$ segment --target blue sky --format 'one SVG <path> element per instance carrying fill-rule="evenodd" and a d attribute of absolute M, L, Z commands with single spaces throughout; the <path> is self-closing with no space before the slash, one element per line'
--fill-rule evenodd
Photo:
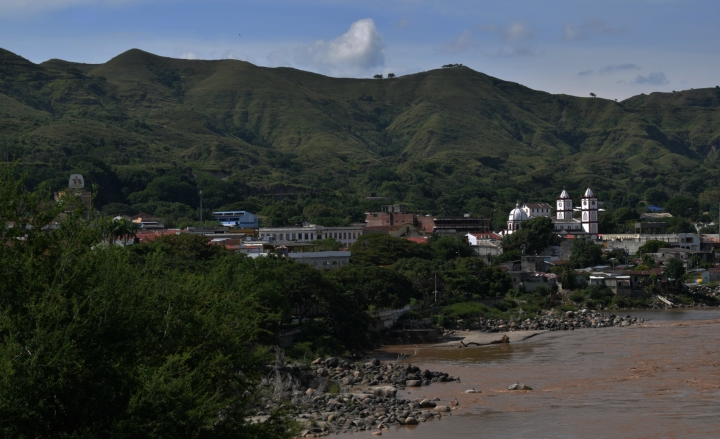
<path fill-rule="evenodd" d="M 164 56 L 203 59 L 235 58 L 266 66 L 291 66 L 333 76 L 369 77 L 376 73 L 401 75 L 432 69 L 447 63 L 460 63 L 487 74 L 549 92 L 588 96 L 591 91 L 602 97 L 622 99 L 641 93 L 711 87 L 720 84 L 720 2 L 713 0 L 382 0 L 347 1 L 343 0 L 202 0 L 0 0 L 0 46 L 38 63 L 53 58 L 90 63 L 104 62 L 130 48 L 138 48 Z"/>

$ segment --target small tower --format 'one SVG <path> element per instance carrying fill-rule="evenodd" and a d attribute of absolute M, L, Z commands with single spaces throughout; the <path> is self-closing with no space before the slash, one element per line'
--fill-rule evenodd
<path fill-rule="evenodd" d="M 564 188 L 560 196 L 556 200 L 556 219 L 563 220 L 572 219 L 573 215 L 572 199 L 570 197 L 567 191 Z"/>
<path fill-rule="evenodd" d="M 586 233 L 590 235 L 591 239 L 597 239 L 598 229 L 598 201 L 592 190 L 588 188 L 581 200 L 581 206 L 582 214 L 581 221 L 583 229 Z"/>

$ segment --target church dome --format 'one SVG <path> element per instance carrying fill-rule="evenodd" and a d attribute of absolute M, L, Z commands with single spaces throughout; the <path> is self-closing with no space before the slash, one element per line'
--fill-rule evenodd
<path fill-rule="evenodd" d="M 570 197 L 568 192 L 564 189 L 563 190 L 559 197 L 561 199 L 569 199 Z"/>
<path fill-rule="evenodd" d="M 525 211 L 520 208 L 519 204 L 516 204 L 516 208 L 512 210 L 509 215 L 508 221 L 523 221 L 528 219 L 528 217 Z"/>
<path fill-rule="evenodd" d="M 593 191 L 589 188 L 588 187 L 584 195 L 586 197 L 594 197 L 594 195 Z"/>

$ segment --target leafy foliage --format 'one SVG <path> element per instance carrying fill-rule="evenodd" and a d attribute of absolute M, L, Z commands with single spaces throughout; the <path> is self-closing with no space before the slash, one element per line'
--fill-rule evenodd
<path fill-rule="evenodd" d="M 584 268 L 600 264 L 602 261 L 602 249 L 596 244 L 593 241 L 579 238 L 573 240 L 569 262 L 573 268 Z"/>
<path fill-rule="evenodd" d="M 522 249 L 525 254 L 537 254 L 549 246 L 559 243 L 559 239 L 553 231 L 553 224 L 551 219 L 547 217 L 536 217 L 521 223 L 520 229 L 502 239 L 502 247 L 514 249 Z"/>

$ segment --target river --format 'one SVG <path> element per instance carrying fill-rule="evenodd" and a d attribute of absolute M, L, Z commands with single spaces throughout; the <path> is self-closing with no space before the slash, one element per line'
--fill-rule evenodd
<path fill-rule="evenodd" d="M 720 437 L 720 309 L 684 310 L 632 312 L 633 317 L 645 318 L 648 322 L 636 327 L 591 329 L 543 333 L 522 343 L 463 349 L 420 348 L 415 356 L 405 361 L 432 370 L 438 370 L 462 377 L 461 383 L 434 383 L 427 387 L 411 388 L 398 392 L 400 398 L 440 398 L 443 405 L 457 398 L 460 405 L 447 416 L 412 427 L 396 426 L 382 435 L 391 438 L 591 438 L 659 438 Z M 414 347 L 390 346 L 379 352 L 386 361 L 399 353 L 413 353 Z M 517 380 L 535 389 L 528 392 L 509 392 L 506 388 Z M 472 388 L 482 390 L 482 394 L 467 394 L 463 391 Z M 368 431 L 352 436 L 370 436 Z"/>

